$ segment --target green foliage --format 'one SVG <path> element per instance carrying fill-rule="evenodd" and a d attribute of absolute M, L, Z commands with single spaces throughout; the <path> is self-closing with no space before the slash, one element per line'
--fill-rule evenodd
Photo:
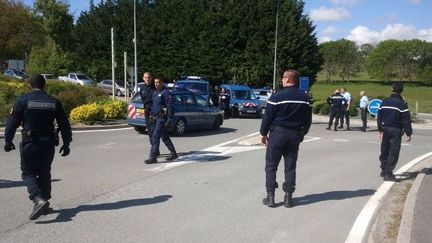
<path fill-rule="evenodd" d="M 87 124 L 91 124 L 102 119 L 104 115 L 104 109 L 99 105 L 95 103 L 90 103 L 92 104 L 86 104 L 75 108 L 71 111 L 69 119 L 71 123 L 76 123 L 83 122 Z"/>
<path fill-rule="evenodd" d="M 102 104 L 103 112 L 104 110 L 104 116 L 102 116 L 106 119 L 118 119 L 125 118 L 126 112 L 126 106 L 127 106 L 126 102 L 118 100 L 113 101 L 111 100 L 108 102 L 106 102 Z"/>
<path fill-rule="evenodd" d="M 29 87 L 27 83 L 19 82 L 6 82 L 0 81 L 0 91 L 1 89 L 0 96 L 0 101 L 2 101 L 7 104 L 10 104 L 19 96 L 30 91 Z"/>
<path fill-rule="evenodd" d="M 330 106 L 327 102 L 325 103 L 321 106 L 321 107 L 319 111 L 319 114 L 324 115 L 328 115 L 330 111 Z"/>
<path fill-rule="evenodd" d="M 312 110 L 314 114 L 318 114 L 320 111 L 323 105 L 327 103 L 324 99 L 324 101 L 320 100 L 319 101 L 315 101 L 312 105 Z"/>
<path fill-rule="evenodd" d="M 70 115 L 72 110 L 79 106 L 80 106 L 86 103 L 86 97 L 84 93 L 79 91 L 80 90 L 68 90 L 66 91 L 60 91 L 56 96 L 62 103 L 65 111 L 67 115 Z"/>
<path fill-rule="evenodd" d="M 12 108 L 12 104 L 10 103 L 6 103 L 5 101 L 1 100 L 0 101 L 0 125 L 4 125 L 6 122 Z"/>

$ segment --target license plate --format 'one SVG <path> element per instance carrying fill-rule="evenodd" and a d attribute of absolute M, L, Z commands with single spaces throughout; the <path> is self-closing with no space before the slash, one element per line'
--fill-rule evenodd
<path fill-rule="evenodd" d="M 144 114 L 145 110 L 145 109 L 138 108 L 137 110 L 136 108 L 136 117 L 139 118 L 144 118 L 145 116 L 145 112 Z"/>
<path fill-rule="evenodd" d="M 256 110 L 246 110 L 247 113 L 256 113 Z"/>

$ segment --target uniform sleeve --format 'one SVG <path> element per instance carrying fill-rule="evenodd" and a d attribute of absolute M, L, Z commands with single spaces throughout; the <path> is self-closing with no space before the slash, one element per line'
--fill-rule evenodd
<path fill-rule="evenodd" d="M 263 136 L 267 136 L 268 132 L 269 134 L 270 127 L 273 122 L 274 118 L 276 114 L 276 103 L 274 98 L 275 96 L 273 95 L 268 99 L 264 117 L 262 120 L 262 121 L 260 129 L 260 134 Z"/>
<path fill-rule="evenodd" d="M 13 109 L 11 111 L 9 118 L 8 118 L 5 130 L 5 141 L 6 143 L 10 143 L 12 142 L 16 132 L 16 130 L 21 124 L 23 120 L 24 114 L 24 105 L 21 99 L 20 98 L 15 101 Z"/>
<path fill-rule="evenodd" d="M 402 112 L 401 116 L 403 125 L 404 131 L 407 136 L 411 136 L 412 135 L 412 131 L 411 116 L 408 108 L 406 104 L 404 102 L 403 106 L 406 111 Z"/>
<path fill-rule="evenodd" d="M 310 105 L 309 104 L 306 108 L 306 115 L 303 127 L 301 133 L 304 135 L 306 135 L 308 132 L 312 123 L 312 106 Z M 310 104 L 310 101 L 309 102 Z"/>
<path fill-rule="evenodd" d="M 62 103 L 58 100 L 56 102 L 56 120 L 58 124 L 59 128 L 61 132 L 62 138 L 64 144 L 69 144 L 72 140 L 72 133 L 70 124 L 66 114 L 63 107 Z"/>

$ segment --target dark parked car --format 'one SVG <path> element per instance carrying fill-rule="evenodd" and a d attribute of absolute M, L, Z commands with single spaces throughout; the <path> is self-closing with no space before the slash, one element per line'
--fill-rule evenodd
<path fill-rule="evenodd" d="M 201 96 L 193 92 L 185 90 L 173 90 L 171 92 L 174 104 L 174 119 L 173 117 L 174 128 L 171 132 L 179 136 L 183 135 L 188 130 L 210 128 L 208 129 L 218 130 L 223 123 L 223 111 L 218 108 L 211 106 L 207 100 Z M 128 108 L 128 115 L 127 120 L 128 124 L 134 127 L 140 133 L 144 132 L 146 129 L 144 114 L 143 104 L 139 93 L 136 93 L 132 98 Z"/>
<path fill-rule="evenodd" d="M 29 75 L 23 71 L 15 69 L 6 69 L 4 73 L 3 74 L 4 76 L 14 78 L 21 80 L 25 79 L 29 77 Z"/>

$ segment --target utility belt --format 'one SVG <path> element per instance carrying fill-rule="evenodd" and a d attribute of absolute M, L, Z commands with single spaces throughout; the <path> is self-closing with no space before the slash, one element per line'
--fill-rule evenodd
<path fill-rule="evenodd" d="M 51 131 L 34 131 L 22 130 L 21 133 L 22 137 L 22 141 L 23 143 L 36 142 L 46 141 L 54 139 L 55 144 L 56 146 L 59 145 L 59 140 L 58 129 L 56 132 L 55 130 Z"/>
<path fill-rule="evenodd" d="M 166 112 L 166 108 L 163 108 L 164 111 L 157 113 L 151 113 L 149 117 L 149 120 L 151 125 L 155 123 L 158 118 L 166 118 L 167 116 Z"/>

